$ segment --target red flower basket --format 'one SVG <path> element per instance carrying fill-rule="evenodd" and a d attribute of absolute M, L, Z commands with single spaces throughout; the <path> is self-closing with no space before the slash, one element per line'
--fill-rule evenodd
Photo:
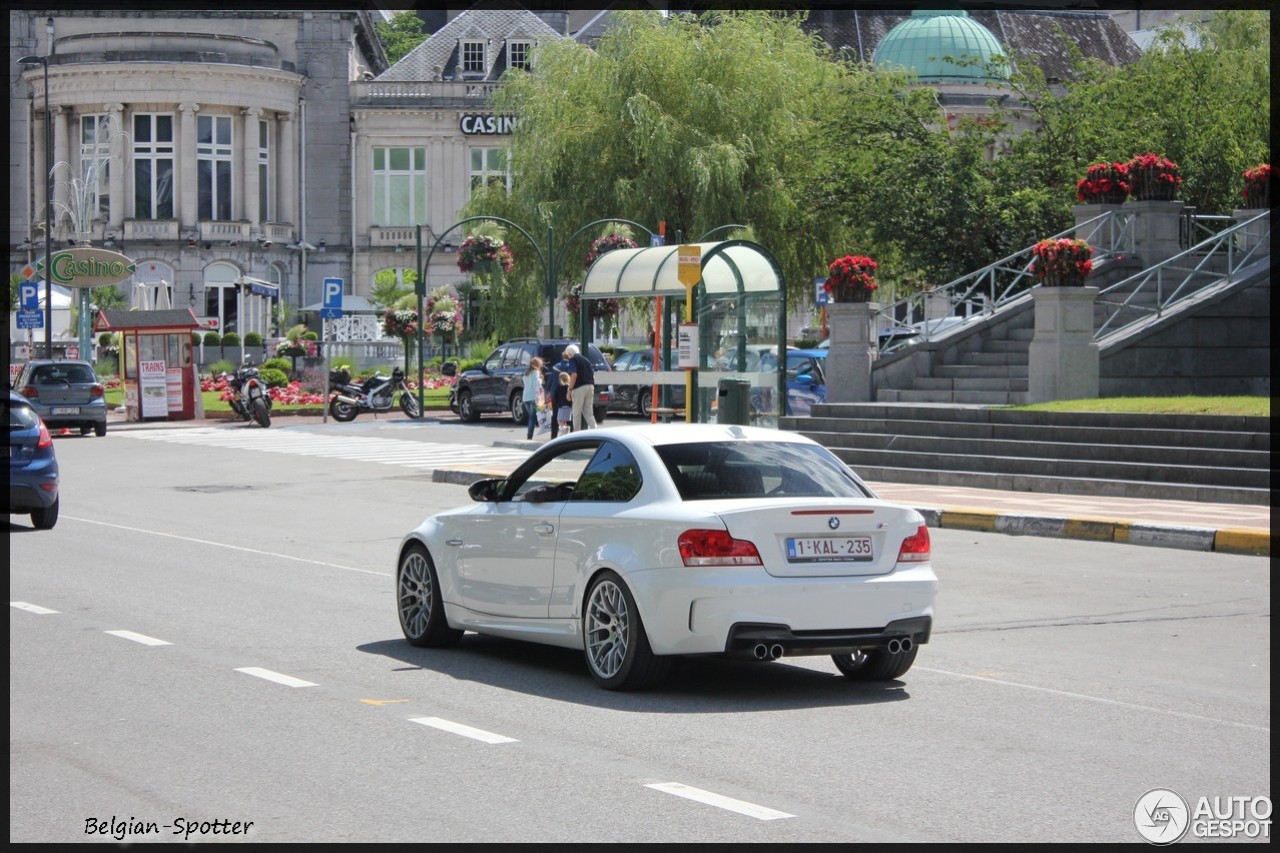
<path fill-rule="evenodd" d="M 1269 163 L 1264 163 L 1243 172 L 1244 186 L 1242 193 L 1245 209 L 1270 209 L 1271 167 Z"/>
<path fill-rule="evenodd" d="M 1183 181 L 1180 172 L 1180 167 L 1172 161 L 1152 153 L 1148 153 L 1133 158 L 1126 164 L 1128 176 L 1129 193 L 1137 200 L 1174 200 Z"/>
<path fill-rule="evenodd" d="M 499 266 L 504 273 L 509 273 L 513 266 L 514 258 L 509 246 L 486 234 L 467 238 L 460 247 L 457 254 L 457 264 L 460 271 L 466 273 L 476 272 L 481 273 L 491 273 Z"/>
<path fill-rule="evenodd" d="M 1086 241 L 1063 238 L 1042 240 L 1033 247 L 1033 257 L 1030 269 L 1045 286 L 1082 286 L 1092 269 L 1092 258 L 1093 250 Z"/>
<path fill-rule="evenodd" d="M 584 259 L 584 269 L 588 269 L 600 255 L 615 249 L 631 249 L 638 248 L 638 244 L 633 240 L 621 234 L 610 234 L 599 238 L 592 243 Z"/>
<path fill-rule="evenodd" d="M 829 273 L 824 289 L 836 303 L 868 303 L 878 286 L 873 274 L 878 267 L 878 263 L 869 257 L 858 255 L 847 255 L 832 261 L 828 268 Z"/>
<path fill-rule="evenodd" d="M 1077 197 L 1080 202 L 1088 204 L 1098 204 L 1102 203 L 1117 204 L 1123 203 L 1129 194 L 1128 177 L 1128 168 L 1126 164 L 1117 162 L 1112 163 L 1102 162 L 1088 166 L 1086 177 L 1077 183 Z"/>

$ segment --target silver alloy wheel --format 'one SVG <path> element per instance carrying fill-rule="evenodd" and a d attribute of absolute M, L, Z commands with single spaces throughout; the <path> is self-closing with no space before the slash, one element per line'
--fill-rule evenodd
<path fill-rule="evenodd" d="M 431 615 L 432 599 L 432 576 L 425 556 L 421 552 L 415 551 L 407 555 L 401 567 L 398 588 L 398 594 L 401 623 L 407 633 L 414 637 L 421 637 L 425 635 Z"/>
<path fill-rule="evenodd" d="M 630 615 L 625 597 L 621 589 L 613 581 L 605 580 L 595 586 L 587 603 L 586 634 L 585 638 L 587 657 L 593 669 L 599 677 L 606 679 L 612 678 L 619 672 L 626 658 L 630 621 Z"/>

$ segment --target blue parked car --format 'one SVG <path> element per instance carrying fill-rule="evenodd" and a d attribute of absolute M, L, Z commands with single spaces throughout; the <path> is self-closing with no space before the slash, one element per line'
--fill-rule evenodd
<path fill-rule="evenodd" d="M 6 407 L 9 433 L 8 447 L 10 480 L 8 506 L 10 514 L 30 514 L 34 528 L 45 530 L 53 528 L 59 515 L 59 497 L 58 490 L 59 472 L 52 438 L 46 425 L 29 402 L 22 396 L 10 390 Z"/>
<path fill-rule="evenodd" d="M 810 416 L 812 404 L 826 402 L 825 364 L 829 352 L 826 348 L 800 349 L 789 347 L 786 351 L 786 386 L 787 390 L 786 415 L 801 416 Z M 745 372 L 751 373 L 774 371 L 777 364 L 776 347 L 769 345 L 749 345 L 746 355 Z M 756 412 L 772 412 L 773 388 L 751 387 L 751 405 Z M 730 369 L 731 362 L 725 359 L 721 364 L 721 369 Z"/>

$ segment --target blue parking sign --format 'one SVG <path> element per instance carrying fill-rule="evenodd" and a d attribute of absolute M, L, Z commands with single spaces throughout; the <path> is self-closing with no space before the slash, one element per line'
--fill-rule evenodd
<path fill-rule="evenodd" d="M 19 307 L 24 310 L 37 310 L 39 307 L 39 282 L 25 281 L 19 284 L 20 303 Z"/>
<path fill-rule="evenodd" d="M 820 307 L 825 306 L 829 303 L 829 295 L 825 288 L 827 278 L 814 278 L 815 291 L 815 304 Z"/>
<path fill-rule="evenodd" d="M 343 292 L 344 282 L 343 278 L 330 277 L 323 280 L 323 291 L 322 308 L 320 313 L 321 319 L 340 319 L 343 315 Z"/>

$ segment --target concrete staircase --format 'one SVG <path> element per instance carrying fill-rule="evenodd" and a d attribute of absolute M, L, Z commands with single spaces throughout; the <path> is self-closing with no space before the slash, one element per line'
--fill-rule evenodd
<path fill-rule="evenodd" d="M 1203 415 L 1159 415 L 1028 412 L 978 406 L 865 403 L 814 405 L 811 416 L 779 418 L 779 428 L 800 432 L 825 445 L 864 478 L 872 481 L 948 485 L 1016 491 L 1266 505 L 1270 503 L 1270 419 Z"/>

